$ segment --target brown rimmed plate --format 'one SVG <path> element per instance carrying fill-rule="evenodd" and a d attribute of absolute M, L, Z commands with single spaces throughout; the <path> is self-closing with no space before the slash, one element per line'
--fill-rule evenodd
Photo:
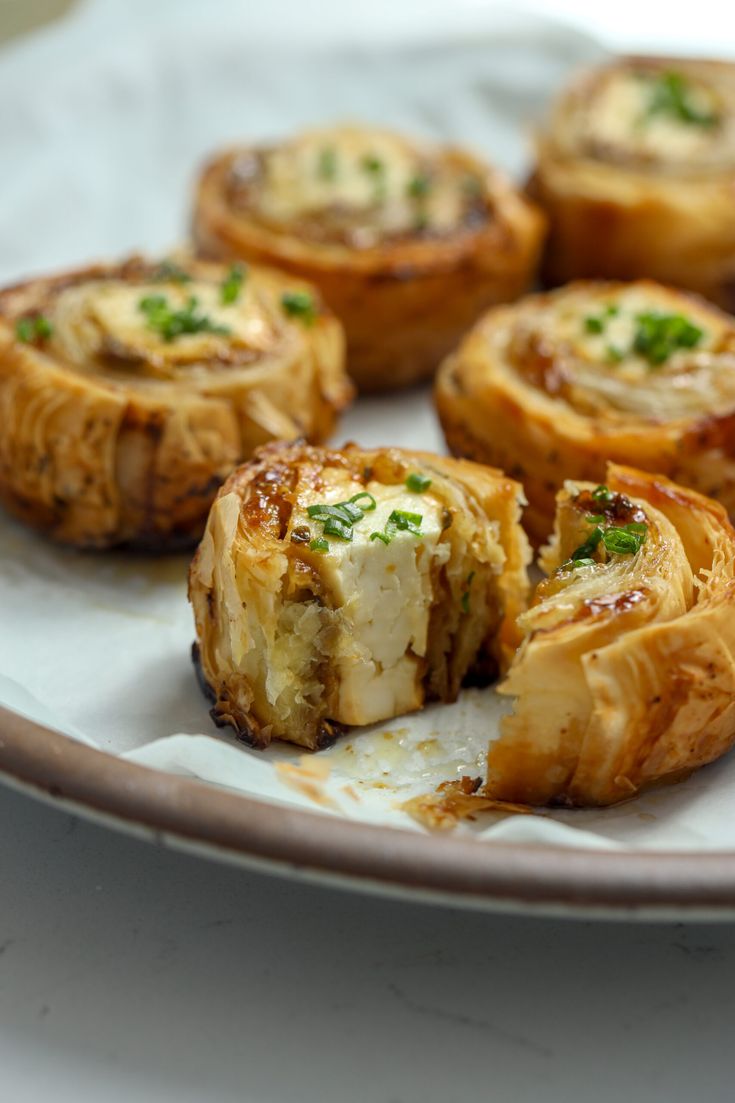
<path fill-rule="evenodd" d="M 146 839 L 220 860 L 352 889 L 462 907 L 574 917 L 721 920 L 735 919 L 735 852 L 612 852 L 504 843 L 485 843 L 469 838 L 423 835 L 395 828 L 361 824 L 268 803 L 192 780 L 134 764 L 82 744 L 0 707 L 0 775 L 3 781 L 33 796 Z"/>

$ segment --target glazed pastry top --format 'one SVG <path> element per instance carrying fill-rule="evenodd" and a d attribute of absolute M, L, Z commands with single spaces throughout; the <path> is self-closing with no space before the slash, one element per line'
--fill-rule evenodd
<path fill-rule="evenodd" d="M 17 341 L 37 348 L 81 372 L 91 372 L 114 380 L 122 377 L 143 386 L 147 381 L 185 379 L 191 382 L 211 369 L 253 365 L 297 340 L 293 317 L 308 325 L 314 322 L 318 308 L 312 296 L 303 291 L 287 294 L 264 273 L 253 274 L 245 265 L 221 266 L 199 262 L 151 264 L 135 259 L 113 269 L 93 269 L 55 280 L 41 281 L 4 293 L 0 309 L 14 327 Z"/>
<path fill-rule="evenodd" d="M 442 237 L 480 229 L 492 216 L 487 179 L 479 164 L 457 151 L 418 146 L 395 134 L 380 130 L 344 126 L 303 133 L 281 144 L 233 154 L 229 175 L 229 198 L 232 210 L 273 230 L 294 233 L 311 242 L 346 245 L 358 250 L 411 237 Z"/>
<path fill-rule="evenodd" d="M 572 155 L 582 155 L 594 160 L 662 171 L 685 171 L 689 168 L 721 167 L 735 164 L 735 67 L 720 63 L 640 58 L 624 60 L 586 74 L 569 89 L 558 105 L 553 124 L 554 141 L 557 147 Z"/>
<path fill-rule="evenodd" d="M 520 308 L 506 308 L 507 325 L 494 324 L 492 314 L 485 330 L 495 364 L 586 417 L 600 415 L 624 421 L 632 416 L 661 422 L 672 421 L 735 406 L 735 328 L 726 315 L 702 302 L 646 280 L 628 284 L 576 283 L 553 293 L 528 299 Z"/>

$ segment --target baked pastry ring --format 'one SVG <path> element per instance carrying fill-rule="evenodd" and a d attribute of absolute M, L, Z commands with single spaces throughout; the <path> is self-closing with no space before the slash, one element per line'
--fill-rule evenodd
<path fill-rule="evenodd" d="M 731 63 L 660 58 L 625 58 L 580 75 L 557 100 L 548 128 L 537 140 L 537 165 L 528 189 L 549 215 L 550 229 L 543 271 L 547 283 L 558 284 L 582 277 L 632 279 L 645 276 L 697 292 L 730 311 L 735 310 L 735 66 Z"/>
<path fill-rule="evenodd" d="M 603 481 L 607 459 L 662 473 L 717 499 L 735 516 L 735 326 L 732 319 L 701 301 L 645 280 L 629 284 L 579 283 L 490 311 L 442 366 L 436 385 L 436 402 L 448 444 L 453 453 L 498 466 L 522 482 L 530 504 L 524 522 L 534 542 L 542 542 L 553 523 L 555 488 L 562 477 Z"/>
<path fill-rule="evenodd" d="M 313 282 L 344 325 L 347 337 L 348 370 L 362 391 L 399 388 L 430 376 L 464 330 L 491 304 L 514 299 L 526 289 L 535 273 L 543 232 L 543 217 L 501 174 L 461 149 L 425 147 L 383 130 L 343 126 L 302 133 L 278 145 L 232 149 L 217 155 L 205 168 L 198 183 L 192 231 L 201 256 L 269 263 Z"/>
<path fill-rule="evenodd" d="M 352 444 L 337 452 L 302 445 L 266 445 L 229 477 L 215 501 L 189 575 L 196 630 L 195 658 L 204 688 L 213 701 L 212 716 L 219 725 L 231 724 L 241 739 L 261 748 L 276 738 L 314 749 L 326 745 L 345 726 L 370 724 L 418 709 L 427 699 L 454 700 L 467 672 L 492 673 L 506 666 L 519 640 L 515 622 L 526 600 L 529 547 L 518 520 L 522 488 L 498 471 L 425 453 L 386 449 L 365 451 Z"/>
<path fill-rule="evenodd" d="M 95 266 L 48 278 L 37 278 L 0 292 L 0 498 L 13 513 L 66 544 L 99 548 L 124 543 L 154 550 L 187 545 L 199 538 L 216 491 L 233 466 L 269 440 L 306 437 L 319 442 L 328 436 L 353 390 L 343 370 L 343 337 L 339 323 L 320 308 L 316 292 L 279 273 L 192 261 L 153 263 L 135 257 L 119 265 Z"/>
<path fill-rule="evenodd" d="M 500 692 L 514 697 L 514 714 L 503 719 L 500 739 L 489 747 L 486 796 L 532 804 L 607 805 L 627 798 L 656 782 L 675 780 L 728 751 L 735 738 L 735 534 L 721 505 L 662 477 L 611 464 L 605 486 L 568 483 L 560 495 L 554 535 L 541 560 L 548 577 L 540 583 L 529 610 L 519 619 L 526 636 Z"/>

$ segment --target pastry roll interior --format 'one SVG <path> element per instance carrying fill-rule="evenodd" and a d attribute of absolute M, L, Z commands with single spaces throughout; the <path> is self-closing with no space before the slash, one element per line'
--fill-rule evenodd
<path fill-rule="evenodd" d="M 155 551 L 190 544 L 199 538 L 218 487 L 234 466 L 267 440 L 305 438 L 318 442 L 327 438 L 353 391 L 343 369 L 343 337 L 339 323 L 323 309 L 316 291 L 281 274 L 239 265 L 230 267 L 191 260 L 152 263 L 135 257 L 119 265 L 92 267 L 18 285 L 0 292 L 0 498 L 13 513 L 63 542 L 83 547 L 106 547 L 123 543 Z"/>
<path fill-rule="evenodd" d="M 361 390 L 394 389 L 430 376 L 466 327 L 490 304 L 514 299 L 525 290 L 535 273 L 543 232 L 542 214 L 494 169 L 462 149 L 422 145 L 381 129 L 340 126 L 301 133 L 276 145 L 235 148 L 217 155 L 205 168 L 198 183 L 193 220 L 193 237 L 202 256 L 269 263 L 313 282 L 346 327 L 348 370 Z"/>
<path fill-rule="evenodd" d="M 487 677 L 506 666 L 518 642 L 516 617 L 525 605 L 529 548 L 519 521 L 521 487 L 498 471 L 451 459 L 393 449 L 365 451 L 351 444 L 336 452 L 296 445 L 268 445 L 230 476 L 216 499 L 190 573 L 190 595 L 196 624 L 195 660 L 217 724 L 230 724 L 241 739 L 261 748 L 276 738 L 314 749 L 328 744 L 343 727 L 379 722 L 420 708 L 426 700 L 454 700 L 468 672 Z"/>
<path fill-rule="evenodd" d="M 603 482 L 607 459 L 662 474 L 719 500 L 735 516 L 735 325 L 729 316 L 695 298 L 648 281 L 628 283 L 581 282 L 490 311 L 448 359 L 437 377 L 436 402 L 448 444 L 455 454 L 499 466 L 522 482 L 530 504 L 524 520 L 533 540 L 540 544 L 553 524 L 555 489 L 562 477 Z"/>
<path fill-rule="evenodd" d="M 733 63 L 661 58 L 626 58 L 581 74 L 558 99 L 547 129 L 538 139 L 537 164 L 528 189 L 549 215 L 550 231 L 544 263 L 545 277 L 552 285 L 587 277 L 631 279 L 645 276 L 697 292 L 728 310 L 735 310 L 735 75 Z"/>
<path fill-rule="evenodd" d="M 618 802 L 657 782 L 675 780 L 728 751 L 735 737 L 735 534 L 721 505 L 662 477 L 611 465 L 605 486 L 569 482 L 559 496 L 554 534 L 540 561 L 547 574 L 519 622 L 526 637 L 499 692 L 514 697 L 514 713 L 503 720 L 500 739 L 489 747 L 487 796 L 533 804 L 606 805 Z"/>

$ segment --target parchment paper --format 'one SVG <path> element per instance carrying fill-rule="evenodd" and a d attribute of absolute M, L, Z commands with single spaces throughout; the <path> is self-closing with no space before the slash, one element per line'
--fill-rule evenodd
<path fill-rule="evenodd" d="M 344 117 L 381 122 L 421 134 L 467 142 L 520 177 L 527 163 L 531 128 L 551 92 L 571 69 L 602 54 L 600 48 L 583 36 L 542 21 L 496 15 L 482 35 L 412 47 L 318 50 L 253 43 L 247 17 L 248 5 L 219 3 L 198 6 L 146 5 L 146 21 L 102 19 L 99 6 L 5 55 L 0 62 L 0 280 L 14 280 L 35 271 L 139 249 L 164 250 L 185 238 L 190 185 L 196 165 L 208 151 L 237 138 L 279 135 L 301 125 Z M 397 807 L 404 800 L 461 773 L 481 774 L 484 754 L 505 703 L 491 691 L 466 691 L 453 706 L 432 706 L 420 714 L 346 736 L 333 748 L 304 762 L 297 749 L 282 747 L 254 753 L 213 728 L 191 668 L 192 617 L 185 596 L 186 556 L 151 560 L 118 553 L 91 556 L 57 548 L 2 515 L 0 519 L 0 702 L 110 753 L 318 813 L 421 829 Z M 605 848 L 712 849 L 735 846 L 735 758 L 729 758 L 681 784 L 611 810 L 522 817 L 487 815 L 457 829 L 483 838 Z M 416 391 L 395 398 L 362 400 L 344 420 L 336 439 L 444 449 L 427 392 Z"/>

